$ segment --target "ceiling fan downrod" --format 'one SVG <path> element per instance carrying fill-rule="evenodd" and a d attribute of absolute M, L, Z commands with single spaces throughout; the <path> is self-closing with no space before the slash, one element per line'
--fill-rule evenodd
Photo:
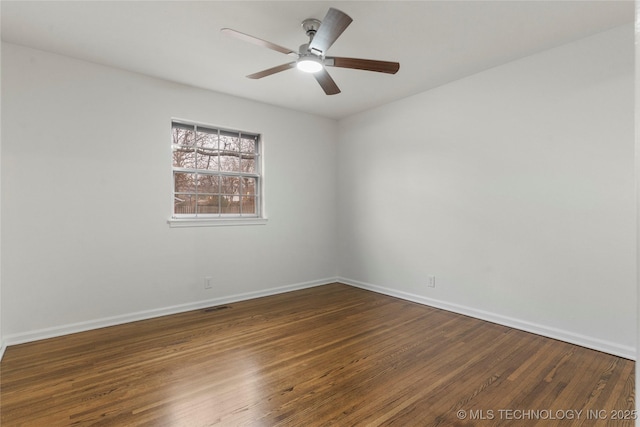
<path fill-rule="evenodd" d="M 322 51 L 320 51 L 310 48 L 313 41 L 313 39 L 321 25 L 321 21 L 313 18 L 308 18 L 303 21 L 301 25 L 306 34 L 309 38 L 309 42 L 300 46 L 299 49 L 299 54 L 302 56 L 308 56 L 310 53 L 321 59 L 324 56 Z"/>
<path fill-rule="evenodd" d="M 301 25 L 306 34 L 309 38 L 309 42 L 299 46 L 299 57 L 295 64 L 297 68 L 304 72 L 311 73 L 317 73 L 323 69 L 323 56 L 321 51 L 311 49 L 310 46 L 316 33 L 322 22 L 316 19 L 310 18 L 303 21 Z"/>

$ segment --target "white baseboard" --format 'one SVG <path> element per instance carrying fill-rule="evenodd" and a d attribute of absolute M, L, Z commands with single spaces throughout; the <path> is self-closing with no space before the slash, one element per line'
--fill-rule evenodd
<path fill-rule="evenodd" d="M 136 321 L 143 320 L 256 298 L 278 294 L 337 282 L 410 301 L 506 326 L 589 348 L 629 359 L 636 360 L 636 352 L 635 348 L 571 332 L 481 310 L 384 287 L 341 277 L 317 280 L 251 292 L 244 293 L 156 309 L 48 328 L 23 333 L 8 335 L 0 343 L 0 361 L 8 345 L 14 345 L 117 325 Z"/>
<path fill-rule="evenodd" d="M 618 356 L 632 360 L 636 360 L 636 348 L 559 329 L 485 311 L 465 306 L 434 299 L 406 292 L 366 283 L 342 277 L 338 277 L 336 281 L 352 286 L 391 296 L 410 301 L 483 320 L 547 337 Z"/>
<path fill-rule="evenodd" d="M 23 333 L 14 334 L 6 336 L 2 347 L 0 351 L 4 351 L 6 346 L 20 344 L 81 332 L 143 320 L 220 305 L 267 296 L 323 285 L 336 282 L 337 278 L 327 278 L 257 291 L 238 294 L 156 309 L 143 311 L 122 315 L 98 319 L 37 330 Z"/>

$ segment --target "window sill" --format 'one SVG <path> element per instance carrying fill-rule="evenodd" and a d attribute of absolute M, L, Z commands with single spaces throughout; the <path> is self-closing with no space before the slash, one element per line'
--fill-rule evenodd
<path fill-rule="evenodd" d="M 206 218 L 202 219 L 194 219 L 190 218 L 180 219 L 172 218 L 167 221 L 171 228 L 194 227 L 205 227 L 228 226 L 264 225 L 268 222 L 268 218 L 222 218 L 210 219 Z"/>

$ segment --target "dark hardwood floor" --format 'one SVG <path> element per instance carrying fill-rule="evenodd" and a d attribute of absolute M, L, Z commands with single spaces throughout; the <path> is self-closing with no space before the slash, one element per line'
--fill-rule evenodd
<path fill-rule="evenodd" d="M 634 426 L 634 365 L 632 361 L 505 327 L 344 285 L 334 284 L 231 304 L 217 309 L 201 310 L 9 347 L 1 364 L 0 405 L 2 426 L 244 426 L 382 426 Z"/>

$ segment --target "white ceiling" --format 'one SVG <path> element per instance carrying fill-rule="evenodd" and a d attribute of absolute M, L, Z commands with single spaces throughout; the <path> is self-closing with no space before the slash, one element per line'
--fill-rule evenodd
<path fill-rule="evenodd" d="M 625 24 L 634 23 L 634 1 L 332 1 L 167 1 L 73 1 L 5 1 L 1 3 L 2 40 L 271 104 L 333 118 L 340 118 L 418 93 L 518 58 Z M 328 69 L 343 93 L 332 96 L 325 95 L 313 77 L 293 69 L 256 81 L 243 76 L 292 60 L 288 56 L 222 35 L 219 29 L 229 27 L 295 50 L 308 39 L 299 25 L 304 18 L 322 19 L 329 7 L 338 8 L 352 17 L 353 22 L 329 51 L 329 55 L 396 61 L 402 65 L 396 75 L 335 68 Z"/>

